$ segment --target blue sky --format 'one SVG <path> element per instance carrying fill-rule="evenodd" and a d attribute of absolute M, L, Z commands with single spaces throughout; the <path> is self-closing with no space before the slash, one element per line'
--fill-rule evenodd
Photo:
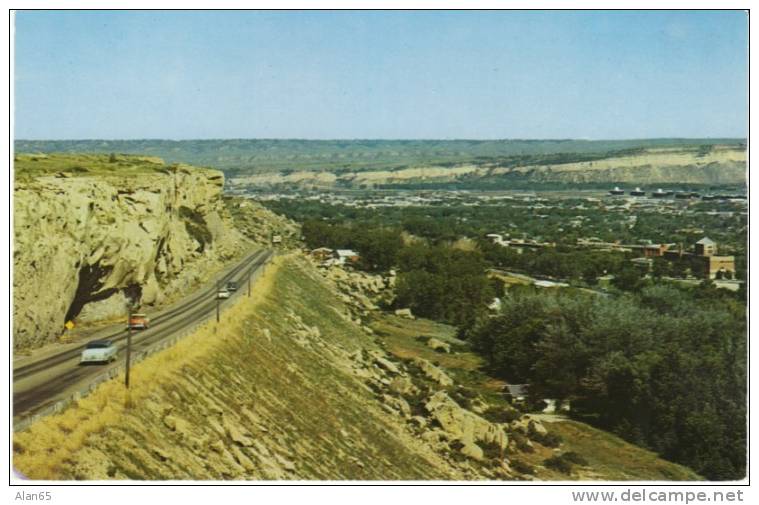
<path fill-rule="evenodd" d="M 138 12 L 33 12 L 17 12 L 15 22 L 15 136 L 22 139 L 141 138 L 193 139 L 198 138 L 566 138 L 743 137 L 747 131 L 747 18 L 743 12 L 627 12 L 517 11 L 283 12 Z"/>

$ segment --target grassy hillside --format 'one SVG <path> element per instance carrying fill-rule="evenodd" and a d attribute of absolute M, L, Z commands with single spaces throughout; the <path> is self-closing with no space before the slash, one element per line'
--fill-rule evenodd
<path fill-rule="evenodd" d="M 411 406 L 415 416 L 402 416 L 387 404 L 401 401 L 376 389 L 392 383 L 380 369 L 393 363 L 362 360 L 361 356 L 382 354 L 410 372 L 409 357 L 422 356 L 438 362 L 461 383 L 443 388 L 464 403 L 460 388 L 477 388 L 490 405 L 500 405 L 492 381 L 480 373 L 478 357 L 464 351 L 445 356 L 428 348 L 413 336 L 427 333 L 451 341 L 450 328 L 425 321 L 402 320 L 375 312 L 377 335 L 356 323 L 343 297 L 301 257 L 295 254 L 270 269 L 255 287 L 252 303 L 246 299 L 224 314 L 222 326 L 210 323 L 174 347 L 144 360 L 133 369 L 131 394 L 126 394 L 120 381 L 108 382 L 61 414 L 43 419 L 26 431 L 13 435 L 14 468 L 34 479 L 257 479 L 454 480 L 520 478 L 557 479 L 697 479 L 689 470 L 660 460 L 654 455 L 575 422 L 559 428 L 565 440 L 559 451 L 571 448 L 589 461 L 569 474 L 546 468 L 542 463 L 557 451 L 534 441 L 532 453 L 509 452 L 505 455 L 514 468 L 494 464 L 498 451 L 484 444 L 486 460 L 469 460 L 454 449 L 456 441 L 432 444 L 430 436 L 442 433 L 434 418 L 424 419 L 424 400 Z M 419 377 L 411 376 L 412 384 L 421 385 Z M 518 473 L 529 468 L 535 476 Z"/>
<path fill-rule="evenodd" d="M 280 270 L 271 270 L 255 287 L 253 304 L 245 301 L 224 315 L 224 325 L 209 324 L 176 346 L 137 365 L 132 374 L 132 395 L 125 395 L 121 382 L 109 382 L 62 414 L 45 419 L 14 437 L 14 466 L 25 475 L 37 479 L 415 479 L 447 479 L 464 477 L 418 440 L 414 439 L 351 372 L 349 354 L 357 349 L 373 347 L 367 335 L 345 317 L 325 286 L 290 260 Z"/>

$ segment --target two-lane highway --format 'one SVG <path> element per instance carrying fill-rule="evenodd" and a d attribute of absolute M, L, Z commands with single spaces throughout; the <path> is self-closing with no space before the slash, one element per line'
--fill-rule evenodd
<path fill-rule="evenodd" d="M 88 340 L 109 339 L 119 344 L 119 358 L 115 364 L 93 365 L 78 365 L 85 343 L 13 368 L 13 397 L 14 423 L 70 395 L 72 391 L 81 389 L 105 372 L 117 367 L 123 362 L 127 336 L 126 324 L 105 328 Z M 132 332 L 132 353 L 138 353 L 184 330 L 215 313 L 217 285 L 224 286 L 230 281 L 237 281 L 238 289 L 230 299 L 246 295 L 248 275 L 253 275 L 271 258 L 272 252 L 267 250 L 259 250 L 247 256 L 200 289 L 164 310 L 147 316 L 151 318 L 150 329 Z M 227 300 L 220 300 L 223 305 Z"/>

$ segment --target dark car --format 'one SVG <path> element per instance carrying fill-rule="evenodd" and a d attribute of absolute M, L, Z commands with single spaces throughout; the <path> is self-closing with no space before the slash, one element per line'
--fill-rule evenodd
<path fill-rule="evenodd" d="M 226 289 L 231 292 L 237 291 L 238 287 L 237 283 L 233 281 L 229 281 L 226 285 Z"/>

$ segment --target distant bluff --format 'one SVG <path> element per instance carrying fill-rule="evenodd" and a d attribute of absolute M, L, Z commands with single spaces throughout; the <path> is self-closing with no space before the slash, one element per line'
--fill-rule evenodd
<path fill-rule="evenodd" d="M 440 189 L 509 190 L 552 185 L 557 186 L 631 184 L 645 186 L 661 184 L 712 185 L 742 185 L 746 183 L 747 161 L 745 149 L 734 146 L 689 146 L 645 149 L 601 154 L 556 154 L 492 159 L 484 158 L 475 162 L 442 164 L 420 162 L 411 166 L 390 170 L 342 170 L 336 171 L 306 170 L 248 174 L 239 173 L 228 180 L 231 187 L 255 189 L 264 188 L 278 189 L 285 188 L 315 189 L 345 188 L 420 189 L 429 188 Z"/>
<path fill-rule="evenodd" d="M 56 339 L 61 333 L 67 320 L 86 321 L 124 317 L 127 297 L 144 307 L 176 298 L 249 247 L 251 243 L 236 230 L 222 200 L 223 174 L 219 171 L 180 165 L 165 165 L 161 159 L 131 156 L 97 155 L 17 155 L 15 159 L 13 280 L 14 348 L 34 347 Z"/>
<path fill-rule="evenodd" d="M 567 185 L 580 184 L 602 186 L 616 183 L 642 185 L 673 184 L 736 185 L 745 183 L 747 167 L 746 140 L 738 138 L 664 138 L 658 139 L 600 140 L 557 139 L 445 140 L 359 140 L 247 139 L 167 140 L 16 140 L 16 152 L 66 152 L 133 153 L 160 157 L 168 161 L 215 167 L 224 171 L 228 182 L 239 187 L 266 188 L 302 188 L 474 189 L 530 189 L 534 186 Z"/>

